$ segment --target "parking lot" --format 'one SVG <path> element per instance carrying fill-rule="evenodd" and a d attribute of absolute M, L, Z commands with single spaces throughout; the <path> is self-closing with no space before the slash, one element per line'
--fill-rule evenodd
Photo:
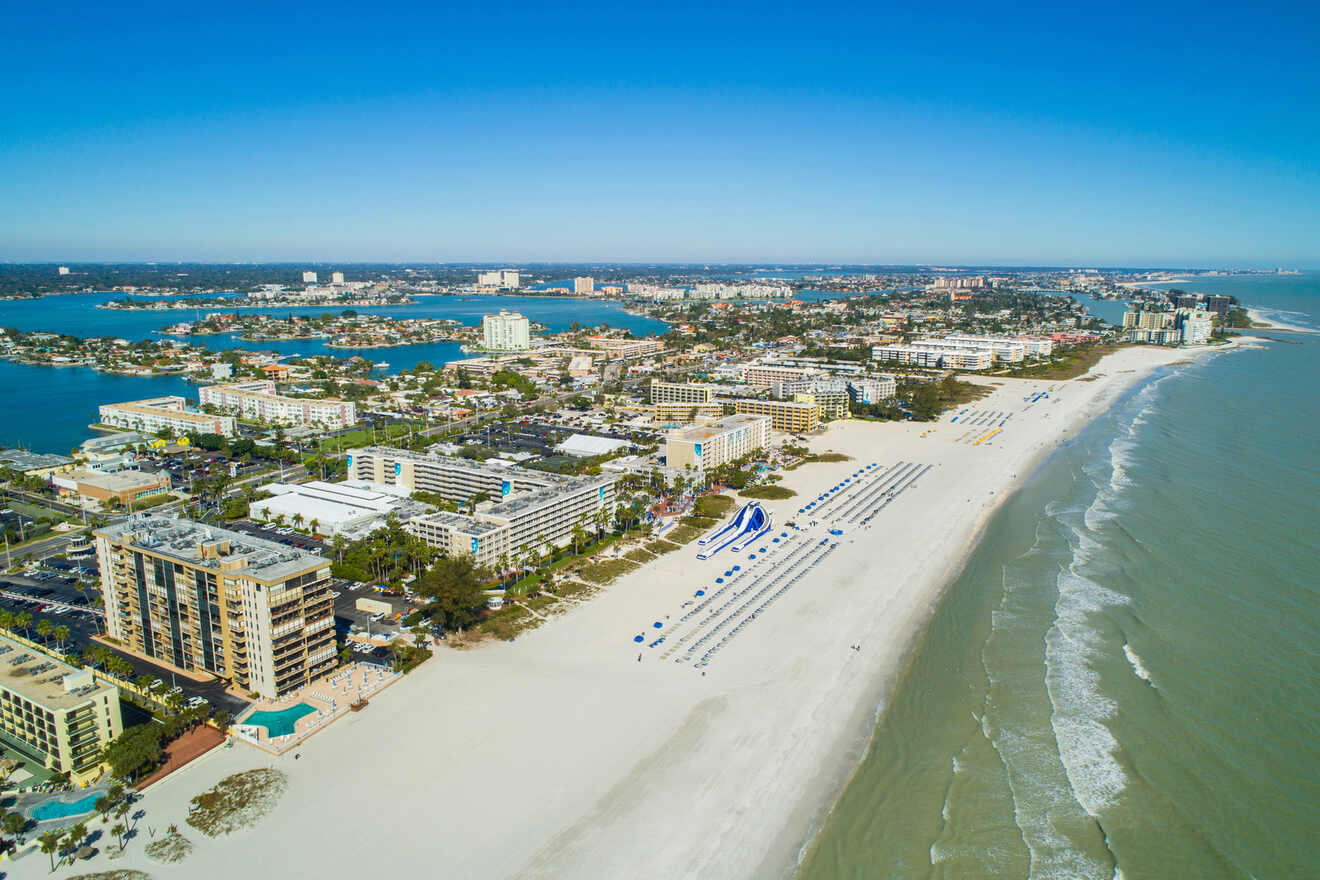
<path fill-rule="evenodd" d="M 361 597 L 390 603 L 395 612 L 412 610 L 412 606 L 400 597 L 381 596 L 372 586 L 342 579 L 333 579 L 336 633 L 339 638 L 346 639 L 350 634 L 380 636 L 389 634 L 398 637 L 410 637 L 400 624 L 394 622 L 393 614 L 381 617 L 370 612 L 357 610 L 356 603 Z M 390 662 L 390 651 L 384 646 L 368 649 L 364 646 L 353 650 L 352 659 L 370 662 L 385 663 Z M 349 647 L 353 648 L 354 642 L 349 641 Z"/>
<path fill-rule="evenodd" d="M 268 526 L 248 520 L 240 520 L 227 523 L 223 527 L 313 553 L 323 554 L 328 550 L 325 544 L 309 535 L 301 534 L 291 528 Z"/>
<path fill-rule="evenodd" d="M 42 642 L 35 629 L 40 620 L 49 620 L 53 625 L 69 627 L 69 637 L 62 646 L 55 643 L 53 635 L 47 640 L 53 648 L 62 648 L 65 653 L 83 653 L 103 628 L 100 615 L 90 605 L 90 599 L 99 597 L 99 591 L 90 585 L 81 591 L 78 586 L 79 578 L 87 578 L 89 562 L 82 573 L 74 570 L 77 563 L 55 562 L 68 567 L 68 572 L 43 570 L 30 575 L 6 575 L 0 578 L 0 608 L 15 614 L 26 612 L 32 617 L 27 638 Z M 159 679 L 167 689 L 177 686 L 186 699 L 203 698 L 213 709 L 222 709 L 234 715 L 249 705 L 249 701 L 225 693 L 225 682 L 218 679 L 202 684 L 174 674 L 168 668 L 101 644 L 128 662 L 133 668 L 132 678 L 146 675 Z"/>

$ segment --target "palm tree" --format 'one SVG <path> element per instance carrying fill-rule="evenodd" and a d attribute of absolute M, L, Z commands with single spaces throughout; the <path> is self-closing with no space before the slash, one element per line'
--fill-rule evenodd
<path fill-rule="evenodd" d="M 22 611 L 17 614 L 14 620 L 15 627 L 22 630 L 26 634 L 31 623 L 32 619 L 32 615 L 26 611 Z"/>
<path fill-rule="evenodd" d="M 295 512 L 292 517 L 292 521 L 295 528 L 301 528 L 304 521 L 303 515 L 299 512 Z"/>
<path fill-rule="evenodd" d="M 43 644 L 47 642 L 49 636 L 53 633 L 54 625 L 49 619 L 43 618 L 36 625 L 37 634 L 42 638 Z"/>
<path fill-rule="evenodd" d="M 85 823 L 79 822 L 70 828 L 64 841 L 67 848 L 71 850 L 76 850 L 86 838 L 88 834 L 88 829 Z"/>
<path fill-rule="evenodd" d="M 60 847 L 62 834 L 57 830 L 43 833 L 38 839 L 40 843 L 40 851 L 50 856 L 51 868 L 52 874 L 56 867 L 54 857 Z"/>
<path fill-rule="evenodd" d="M 122 850 L 124 846 L 123 836 L 128 830 L 126 826 L 123 822 L 118 822 L 110 829 L 111 833 L 115 835 L 119 845 L 119 848 Z"/>
<path fill-rule="evenodd" d="M 312 518 L 309 523 L 309 529 L 314 535 L 318 532 L 320 523 L 318 518 Z"/>
<path fill-rule="evenodd" d="M 333 536 L 332 545 L 335 553 L 337 562 L 341 562 L 347 545 L 346 539 L 340 533 Z"/>
<path fill-rule="evenodd" d="M 62 651 L 64 643 L 68 640 L 71 631 L 67 625 L 61 624 L 54 627 L 53 633 L 60 651 Z"/>
<path fill-rule="evenodd" d="M 7 609 L 0 609 L 0 628 L 9 631 L 13 631 L 15 624 L 15 616 L 13 612 Z"/>
<path fill-rule="evenodd" d="M 572 531 L 572 539 L 574 547 L 574 552 L 576 556 L 579 552 L 579 547 L 585 536 L 585 531 L 581 520 L 573 524 Z"/>

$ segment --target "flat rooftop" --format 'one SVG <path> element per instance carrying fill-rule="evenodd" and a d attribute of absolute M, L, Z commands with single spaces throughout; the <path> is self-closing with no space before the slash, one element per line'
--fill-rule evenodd
<path fill-rule="evenodd" d="M 74 463 L 72 459 L 62 455 L 38 453 L 17 449 L 0 449 L 0 464 L 9 467 L 14 470 L 23 471 L 54 467 L 59 467 Z"/>
<path fill-rule="evenodd" d="M 96 471 L 78 470 L 67 473 L 66 478 L 81 484 L 92 486 L 112 492 L 129 491 L 145 487 L 152 487 L 163 484 L 168 485 L 170 481 L 167 475 L 159 473 L 149 473 L 138 471 L 122 471 L 111 473 Z"/>
<path fill-rule="evenodd" d="M 72 674 L 90 678 L 90 674 L 4 636 L 0 636 L 0 686 L 48 709 L 54 710 L 74 708 L 83 703 L 91 696 L 107 689 L 114 691 L 113 686 L 100 683 L 91 677 L 91 682 L 70 690 L 65 685 L 65 677 Z"/>
<path fill-rule="evenodd" d="M 282 580 L 315 567 L 328 566 L 331 560 L 315 554 L 307 553 L 276 542 L 239 532 L 164 515 L 139 514 L 94 531 L 96 535 L 193 566 L 219 571 L 225 561 L 225 568 L 268 582 Z M 245 563 L 235 568 L 232 563 L 240 559 Z"/>
<path fill-rule="evenodd" d="M 671 433 L 670 438 L 687 441 L 705 441 L 742 427 L 768 420 L 768 416 L 749 414 L 737 414 L 724 417 L 715 422 L 708 425 L 697 425 L 679 429 Z M 814 404 L 801 404 L 806 407 Z"/>

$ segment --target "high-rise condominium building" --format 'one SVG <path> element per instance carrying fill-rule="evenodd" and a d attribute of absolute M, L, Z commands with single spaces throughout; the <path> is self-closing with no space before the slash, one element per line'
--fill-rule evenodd
<path fill-rule="evenodd" d="M 590 276 L 584 277 L 575 277 L 573 280 L 573 292 L 576 294 L 590 294 L 595 292 L 594 278 Z"/>
<path fill-rule="evenodd" d="M 317 283 L 318 275 L 315 271 L 304 271 L 302 274 L 302 281 L 306 284 L 313 284 Z"/>
<path fill-rule="evenodd" d="M 267 699 L 296 689 L 336 668 L 330 560 L 250 535 L 180 519 L 138 515 L 94 531 L 106 616 L 107 634 L 132 649 L 180 669 L 213 673 Z"/>
<path fill-rule="evenodd" d="M 524 350 L 530 348 L 529 320 L 519 313 L 501 309 L 498 314 L 488 314 L 483 317 L 482 325 L 483 333 L 483 346 L 488 349 L 505 351 Z"/>

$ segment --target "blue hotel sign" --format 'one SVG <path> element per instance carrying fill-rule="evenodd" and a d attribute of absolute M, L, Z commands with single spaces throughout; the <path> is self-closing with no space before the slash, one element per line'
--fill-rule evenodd
<path fill-rule="evenodd" d="M 474 537 L 470 539 L 470 544 L 471 552 L 474 556 L 478 553 L 479 547 L 479 538 Z"/>
<path fill-rule="evenodd" d="M 702 455 L 702 444 L 695 444 L 695 455 L 699 457 Z"/>
<path fill-rule="evenodd" d="M 506 480 L 501 483 L 501 490 L 502 496 L 507 496 L 511 491 L 511 485 L 510 481 Z"/>

